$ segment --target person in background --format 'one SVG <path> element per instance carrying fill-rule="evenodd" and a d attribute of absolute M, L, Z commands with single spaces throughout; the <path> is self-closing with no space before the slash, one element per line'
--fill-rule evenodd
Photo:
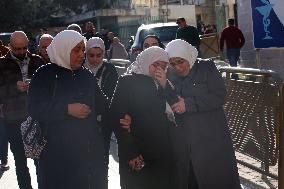
<path fill-rule="evenodd" d="M 108 32 L 107 35 L 108 38 L 111 43 L 113 42 L 114 37 L 115 37 L 113 32 Z"/>
<path fill-rule="evenodd" d="M 205 30 L 204 33 L 205 34 L 209 34 L 214 33 L 213 26 L 209 24 L 210 25 L 207 25 Z"/>
<path fill-rule="evenodd" d="M 198 20 L 197 25 L 197 30 L 199 34 L 199 35 L 203 35 L 204 31 L 204 23 L 200 20 Z"/>
<path fill-rule="evenodd" d="M 112 41 L 112 43 L 110 47 L 110 50 L 108 60 L 113 59 L 128 59 L 128 54 L 125 48 L 125 47 L 120 41 L 117 37 L 114 37 Z"/>
<path fill-rule="evenodd" d="M 179 27 L 177 31 L 176 38 L 177 39 L 182 39 L 184 40 L 193 46 L 199 51 L 199 46 L 201 41 L 200 40 L 198 31 L 195 26 L 187 25 L 185 18 L 181 17 L 179 17 L 178 19 L 177 17 L 176 23 L 177 23 Z"/>
<path fill-rule="evenodd" d="M 165 47 L 164 45 L 159 38 L 160 37 L 158 37 L 155 35 L 147 35 L 143 40 L 141 44 L 142 47 L 140 48 L 144 50 L 152 46 L 158 46 L 164 49 Z"/>
<path fill-rule="evenodd" d="M 36 42 L 35 46 L 38 46 L 40 38 L 43 34 L 47 34 L 48 30 L 48 29 L 44 27 L 45 28 L 41 28 L 40 31 L 40 32 L 35 38 L 35 42 Z"/>
<path fill-rule="evenodd" d="M 99 36 L 104 42 L 106 52 L 108 50 L 109 50 L 111 42 L 108 38 L 108 31 L 109 33 L 108 28 L 104 27 L 102 27 L 100 32 L 100 36 Z"/>
<path fill-rule="evenodd" d="M 40 39 L 39 42 L 38 51 L 38 55 L 40 55 L 43 59 L 45 63 L 46 65 L 46 63 L 50 63 L 50 60 L 47 52 L 47 48 L 51 43 L 53 39 L 53 36 L 52 36 L 48 34 L 43 34 Z"/>
<path fill-rule="evenodd" d="M 42 179 L 42 189 L 61 189 L 65 188 L 72 189 L 88 189 L 92 188 L 105 189 L 107 186 L 107 179 L 103 173 L 105 172 L 104 151 L 102 134 L 97 123 L 97 115 L 103 114 L 107 108 L 106 104 L 106 100 L 101 91 L 93 74 L 86 68 L 82 65 L 85 55 L 85 38 L 78 32 L 71 30 L 64 30 L 55 36 L 47 51 L 52 64 L 47 64 L 38 69 L 34 75 L 31 82 L 28 95 L 29 105 L 29 114 L 47 128 L 47 137 L 48 144 L 41 155 L 39 168 Z"/>
<path fill-rule="evenodd" d="M 169 55 L 169 60 L 174 72 L 172 76 L 167 75 L 174 86 L 174 88 L 166 86 L 164 90 L 168 101 L 179 96 L 179 101 L 170 106 L 175 114 L 179 131 L 175 138 L 178 145 L 175 148 L 174 158 L 176 174 L 175 189 L 184 189 L 241 189 L 238 172 L 237 164 L 229 129 L 223 107 L 226 95 L 226 88 L 224 82 L 220 73 L 212 60 L 197 59 L 198 53 L 197 49 L 183 40 L 178 39 L 172 41 L 167 45 L 165 50 Z"/>
<path fill-rule="evenodd" d="M 28 114 L 27 108 L 27 91 L 29 87 L 29 81 L 37 69 L 44 63 L 40 56 L 32 54 L 28 52 L 28 39 L 26 35 L 23 31 L 14 31 L 11 36 L 9 46 L 10 51 L 4 56 L 0 58 L 0 104 L 3 104 L 3 112 L 4 122 L 8 136 L 8 141 L 9 141 L 11 150 L 14 156 L 16 168 L 16 172 L 18 183 L 20 189 L 32 189 L 31 180 L 28 167 L 27 166 L 27 159 L 25 155 L 20 128 L 21 124 L 26 118 Z"/>
<path fill-rule="evenodd" d="M 234 19 L 228 19 L 228 27 L 224 28 L 221 34 L 220 43 L 220 49 L 222 53 L 224 49 L 224 42 L 226 42 L 226 51 L 227 57 L 229 61 L 230 66 L 235 67 L 237 67 L 237 63 L 239 59 L 240 53 L 240 48 L 242 48 L 245 43 L 245 39 L 242 32 L 239 28 L 235 26 L 235 22 Z M 232 76 L 233 79 L 238 79 L 238 76 L 234 74 Z"/>
<path fill-rule="evenodd" d="M 95 31 L 97 30 L 96 29 L 93 23 L 89 21 L 89 23 L 88 21 L 85 25 L 85 30 L 86 32 L 82 35 L 88 40 L 93 37 L 99 37 L 99 33 Z"/>
<path fill-rule="evenodd" d="M 81 28 L 78 24 L 74 23 L 69 25 L 68 25 L 66 29 L 69 30 L 73 30 L 79 32 L 81 35 L 82 33 L 82 29 Z"/>
<path fill-rule="evenodd" d="M 161 89 L 167 82 L 161 83 L 161 70 L 166 70 L 168 63 L 168 55 L 162 48 L 153 46 L 148 48 L 140 53 L 136 60 L 137 64 L 132 69 L 131 73 L 120 77 L 111 103 L 110 110 L 111 120 L 116 127 L 118 134 L 118 146 L 120 167 L 121 185 L 121 189 L 170 189 L 174 188 L 171 181 L 171 148 L 169 135 L 170 129 L 176 127 L 172 118 L 173 113 L 162 93 L 160 93 Z M 125 130 L 120 126 L 121 120 L 126 115 L 131 116 L 131 130 Z"/>
<path fill-rule="evenodd" d="M 134 42 L 134 36 L 130 36 L 128 41 L 128 45 L 126 50 L 128 51 L 126 52 L 129 52 Z"/>
<path fill-rule="evenodd" d="M 153 46 L 157 46 L 164 49 L 165 47 L 163 43 L 161 41 L 158 36 L 154 35 L 148 35 L 142 40 L 141 45 L 141 49 L 144 50 L 148 48 Z M 130 74 L 132 69 L 132 65 L 133 66 L 136 64 L 135 61 L 126 69 L 128 70 L 124 73 Z"/>
<path fill-rule="evenodd" d="M 105 47 L 104 42 L 101 38 L 97 37 L 92 37 L 94 38 L 89 39 L 86 44 L 86 58 L 84 66 L 90 70 L 95 76 L 99 85 L 103 92 L 107 97 L 109 101 L 108 100 L 108 105 L 109 105 L 115 89 L 118 78 L 118 74 L 115 68 L 115 66 L 103 60 L 103 59 L 105 52 Z M 114 126 L 103 121 L 104 118 L 98 118 L 99 124 L 101 126 L 104 140 L 105 153 L 104 154 L 106 165 L 107 167 L 109 163 L 109 156 L 110 144 L 111 136 L 114 130 Z M 105 175 L 107 176 L 108 174 L 107 169 Z"/>

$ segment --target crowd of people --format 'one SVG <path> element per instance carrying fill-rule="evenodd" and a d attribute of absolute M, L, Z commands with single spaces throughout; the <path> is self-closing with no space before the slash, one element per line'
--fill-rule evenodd
<path fill-rule="evenodd" d="M 114 58 L 127 58 L 127 52 L 116 36 L 103 27 L 103 35 L 96 32 L 92 22 L 86 23 L 85 34 L 79 25 L 73 23 L 55 36 L 44 34 L 38 38 L 38 55 L 32 54 L 28 51 L 28 38 L 23 31 L 16 31 L 11 34 L 9 48 L 1 47 L 0 70 L 0 149 L 1 171 L 8 171 L 8 140 L 15 160 L 17 178 L 20 189 L 32 189 L 20 128 L 21 123 L 29 116 L 38 121 L 47 131 L 46 138 L 48 142 L 39 160 L 33 160 L 36 166 L 38 189 L 108 189 L 108 170 L 110 143 L 112 132 L 116 136 L 118 147 L 120 182 L 121 189 L 206 189 L 241 189 L 236 160 L 223 106 L 226 95 L 226 88 L 222 78 L 213 61 L 198 58 L 200 41 L 196 27 L 186 25 L 185 18 L 178 18 L 177 23 L 180 27 L 177 32 L 177 38 L 165 46 L 156 35 L 146 36 L 141 45 L 143 50 L 128 68 L 124 75 L 119 76 L 114 66 L 106 60 Z"/>

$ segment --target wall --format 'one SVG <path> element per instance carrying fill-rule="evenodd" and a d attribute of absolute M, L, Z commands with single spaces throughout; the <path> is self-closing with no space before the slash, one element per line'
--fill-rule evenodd
<path fill-rule="evenodd" d="M 136 7 L 155 7 L 159 6 L 159 0 L 132 0 L 131 3 L 131 7 L 135 8 Z"/>
<path fill-rule="evenodd" d="M 196 26 L 196 18 L 195 5 L 168 5 L 168 11 L 169 9 L 168 16 L 168 21 L 176 21 L 176 18 L 179 17 L 184 17 L 186 20 L 188 24 Z M 152 16 L 158 16 L 159 12 L 157 11 L 153 11 L 152 9 L 151 14 L 152 12 Z M 164 5 L 160 8 L 165 9 L 166 9 L 166 6 Z M 156 14 L 158 15 L 153 15 Z"/>
<path fill-rule="evenodd" d="M 227 6 L 228 4 L 226 12 L 227 13 L 226 17 L 227 15 L 227 18 L 234 18 L 235 14 L 234 16 L 234 5 L 236 0 L 227 0 Z"/>
<path fill-rule="evenodd" d="M 205 6 L 197 6 L 196 9 L 196 14 L 202 15 L 201 16 L 201 20 L 204 24 L 208 25 L 206 24 L 211 24 L 211 25 L 216 23 L 215 4 L 214 6 L 212 5 L 210 5 Z"/>
<path fill-rule="evenodd" d="M 238 0 L 238 12 L 239 28 L 243 31 L 246 41 L 245 45 L 241 50 L 241 66 L 245 67 L 249 67 L 265 69 L 270 69 L 277 72 L 282 79 L 284 79 L 284 65 L 283 67 L 284 61 L 284 48 L 274 49 L 261 49 L 259 52 L 259 56 L 258 56 L 260 60 L 258 64 L 256 63 L 257 55 L 255 48 L 254 50 L 253 40 L 253 36 L 251 8 L 250 0 Z"/>

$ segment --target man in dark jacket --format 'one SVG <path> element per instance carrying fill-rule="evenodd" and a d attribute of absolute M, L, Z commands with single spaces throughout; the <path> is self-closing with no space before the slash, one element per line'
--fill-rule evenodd
<path fill-rule="evenodd" d="M 182 39 L 186 41 L 193 46 L 197 48 L 197 50 L 199 50 L 200 40 L 197 28 L 193 26 L 189 25 L 187 25 L 185 18 L 181 17 L 179 17 L 178 19 L 177 17 L 176 23 L 177 23 L 179 27 L 177 31 L 176 39 Z"/>
<path fill-rule="evenodd" d="M 25 33 L 21 31 L 15 31 L 11 36 L 9 45 L 10 49 L 6 56 L 0 58 L 0 104 L 3 104 L 3 110 L 4 120 L 7 132 L 11 150 L 14 156 L 15 161 L 18 184 L 20 189 L 32 189 L 31 180 L 28 167 L 27 166 L 27 160 L 25 156 L 23 144 L 21 137 L 20 126 L 21 122 L 26 118 L 27 114 L 27 92 L 29 85 L 29 80 L 38 67 L 43 64 L 42 60 L 39 56 L 30 54 L 27 50 L 28 46 L 28 39 Z"/>
<path fill-rule="evenodd" d="M 99 33 L 95 31 L 97 30 L 96 29 L 93 23 L 91 22 L 87 22 L 85 25 L 85 31 L 87 32 L 82 35 L 88 40 L 93 37 L 99 37 Z"/>

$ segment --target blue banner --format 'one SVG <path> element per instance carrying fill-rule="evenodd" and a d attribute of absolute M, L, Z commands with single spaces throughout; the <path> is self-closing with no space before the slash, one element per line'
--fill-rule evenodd
<path fill-rule="evenodd" d="M 253 24 L 254 44 L 255 48 L 270 48 L 277 47 L 279 48 L 284 47 L 284 10 L 283 12 L 284 4 L 284 0 L 251 0 L 252 14 Z"/>

